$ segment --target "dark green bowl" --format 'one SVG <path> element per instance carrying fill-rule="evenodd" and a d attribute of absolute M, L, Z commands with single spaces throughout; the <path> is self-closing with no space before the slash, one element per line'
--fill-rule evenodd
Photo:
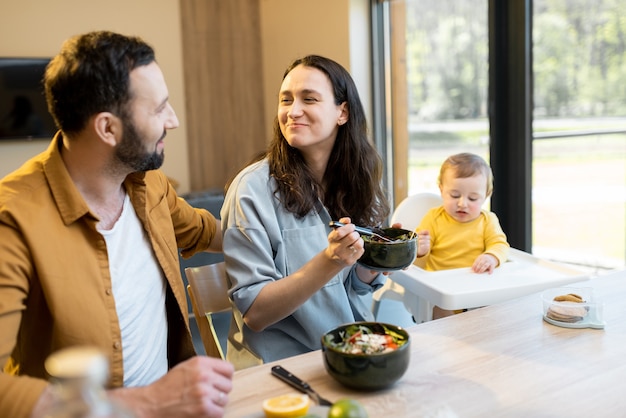
<path fill-rule="evenodd" d="M 411 265 L 416 258 L 417 250 L 417 235 L 413 234 L 410 230 L 395 228 L 384 228 L 383 235 L 392 239 L 396 239 L 403 236 L 412 236 L 412 238 L 390 242 L 373 241 L 368 237 L 363 236 L 364 242 L 364 253 L 358 261 L 358 263 L 367 268 L 378 271 L 392 271 L 401 270 Z"/>
<path fill-rule="evenodd" d="M 328 373 L 341 384 L 354 389 L 365 390 L 379 390 L 392 385 L 402 377 L 408 368 L 410 356 L 410 340 L 408 332 L 404 329 L 395 325 L 376 322 L 356 322 L 342 325 L 328 332 L 322 336 L 322 349 L 325 367 Z M 370 354 L 349 354 L 335 348 L 334 344 L 343 340 L 346 328 L 354 325 L 363 325 L 368 327 L 376 333 L 384 334 L 390 331 L 400 338 L 404 343 L 394 350 L 386 353 Z"/>

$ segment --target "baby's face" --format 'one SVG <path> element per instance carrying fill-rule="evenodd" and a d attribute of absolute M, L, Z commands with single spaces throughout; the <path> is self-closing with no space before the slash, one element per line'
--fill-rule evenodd
<path fill-rule="evenodd" d="M 466 178 L 456 178 L 454 170 L 447 170 L 441 180 L 441 184 L 440 189 L 443 201 L 443 207 L 448 214 L 457 221 L 462 223 L 469 222 L 475 219 L 479 216 L 482 206 L 486 199 L 487 181 L 485 175 L 481 174 Z"/>

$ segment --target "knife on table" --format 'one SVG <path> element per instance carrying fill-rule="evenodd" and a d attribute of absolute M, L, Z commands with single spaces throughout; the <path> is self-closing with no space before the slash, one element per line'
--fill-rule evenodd
<path fill-rule="evenodd" d="M 294 375 L 279 365 L 272 367 L 271 372 L 272 375 L 282 380 L 291 386 L 300 391 L 310 396 L 317 404 L 325 406 L 330 406 L 333 404 L 331 402 L 321 396 L 311 388 L 311 386 Z"/>

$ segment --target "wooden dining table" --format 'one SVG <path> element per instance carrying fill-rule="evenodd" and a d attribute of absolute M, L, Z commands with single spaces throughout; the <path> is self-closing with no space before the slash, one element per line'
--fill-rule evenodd
<path fill-rule="evenodd" d="M 363 404 L 371 417 L 626 417 L 626 270 L 618 270 L 569 286 L 592 287 L 597 299 L 603 306 L 602 315 L 605 325 L 603 329 L 574 329 L 552 325 L 543 320 L 541 292 L 445 318 L 409 327 L 411 356 L 409 367 L 401 379 L 389 388 L 370 392 L 350 389 L 337 382 L 326 372 L 320 350 L 235 372 L 225 417 L 263 417 L 262 400 L 297 391 L 270 374 L 271 366 L 279 364 L 306 382 L 324 397 L 333 401 L 346 398 L 355 399 Z"/>

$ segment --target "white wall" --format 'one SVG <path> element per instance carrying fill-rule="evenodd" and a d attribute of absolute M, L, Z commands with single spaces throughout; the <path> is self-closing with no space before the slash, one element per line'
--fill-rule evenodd
<path fill-rule="evenodd" d="M 185 118 L 180 12 L 178 0 L 109 0 L 105 2 L 96 2 L 81 0 L 56 0 L 52 1 L 32 0 L 0 0 L 0 56 L 33 57 L 52 57 L 58 52 L 63 41 L 73 35 L 93 30 L 108 30 L 141 37 L 155 48 L 157 59 L 164 73 L 169 88 L 170 100 L 181 122 L 181 126 L 168 134 L 166 141 L 166 155 L 163 171 L 180 183 L 179 192 L 189 191 L 189 178 Z M 26 160 L 47 148 L 49 140 L 35 140 L 30 142 L 22 141 L 0 141 L 0 178 L 19 167 Z"/>

